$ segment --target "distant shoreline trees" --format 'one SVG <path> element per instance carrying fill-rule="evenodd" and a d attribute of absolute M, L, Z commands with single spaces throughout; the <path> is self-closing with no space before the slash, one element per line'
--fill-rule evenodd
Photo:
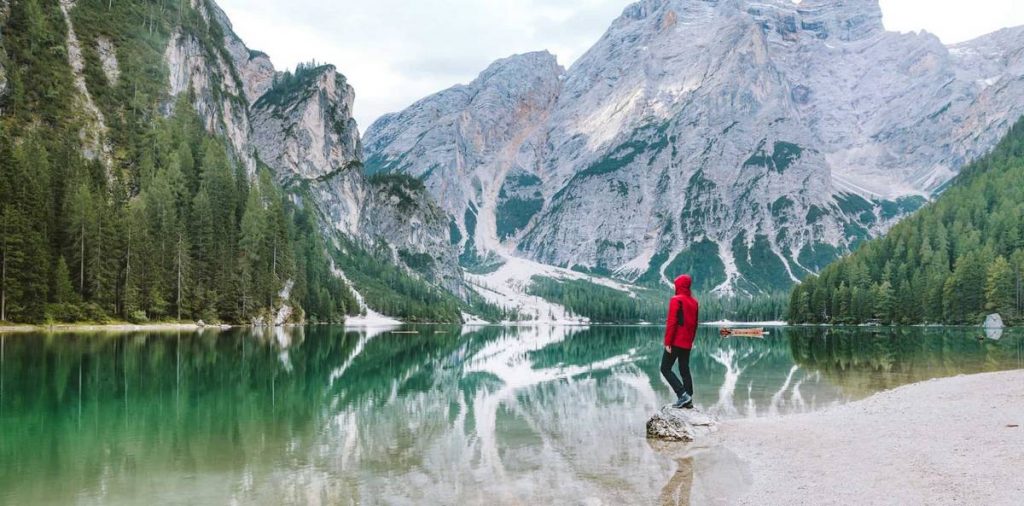
<path fill-rule="evenodd" d="M 792 289 L 787 320 L 796 323 L 861 323 L 871 320 L 896 324 L 978 324 L 989 313 L 1000 313 L 1007 323 L 1024 323 L 1024 125 L 1024 121 L 1016 123 L 992 152 L 966 167 L 940 198 L 895 226 L 885 237 L 866 243 L 849 257 L 836 262 Z"/>

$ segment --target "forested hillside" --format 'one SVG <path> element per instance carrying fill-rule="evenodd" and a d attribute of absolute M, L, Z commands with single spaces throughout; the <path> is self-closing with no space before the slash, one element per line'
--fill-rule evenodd
<path fill-rule="evenodd" d="M 883 238 L 865 243 L 857 252 L 823 270 L 819 276 L 808 279 L 791 292 L 789 320 L 793 322 L 822 323 L 855 323 L 876 319 L 886 322 L 910 324 L 921 323 L 976 324 L 988 313 L 996 312 L 1009 322 L 1024 323 L 1024 181 L 1024 124 L 1023 120 L 1016 124 L 993 151 L 967 167 L 938 199 L 895 227 Z"/>
<path fill-rule="evenodd" d="M 636 287 L 632 295 L 590 281 L 559 279 L 542 276 L 534 276 L 527 293 L 564 306 L 575 314 L 586 317 L 597 323 L 662 323 L 666 317 L 668 302 L 673 294 L 672 289 L 666 287 L 659 289 Z M 786 310 L 785 293 L 748 298 L 721 298 L 708 294 L 697 294 L 700 304 L 700 321 L 704 323 L 726 319 L 736 321 L 777 321 L 782 319 Z"/>
<path fill-rule="evenodd" d="M 268 321 L 284 305 L 291 307 L 290 320 L 339 321 L 362 310 L 352 292 L 334 268 L 387 285 L 370 291 L 365 299 L 407 319 L 459 320 L 459 300 L 427 285 L 382 258 L 367 253 L 363 245 L 324 240 L 322 218 L 298 188 L 282 189 L 265 164 L 245 168 L 227 141 L 197 113 L 194 91 L 169 96 L 165 50 L 173 34 L 185 34 L 201 43 L 206 56 L 226 58 L 223 28 L 206 14 L 213 6 L 169 0 L 134 2 L 83 0 L 63 6 L 58 0 L 18 0 L 0 10 L 0 306 L 0 321 L 196 320 L 231 322 Z M 209 74 L 209 79 L 239 80 L 234 68 L 225 75 Z M 222 95 L 223 100 L 245 102 L 245 97 Z"/>

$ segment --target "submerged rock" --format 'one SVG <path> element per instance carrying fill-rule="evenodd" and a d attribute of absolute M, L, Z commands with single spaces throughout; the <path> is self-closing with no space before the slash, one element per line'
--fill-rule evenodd
<path fill-rule="evenodd" d="M 696 409 L 680 409 L 674 408 L 670 405 L 666 405 L 649 419 L 646 425 L 647 438 L 666 441 L 685 442 L 692 442 L 699 436 L 705 435 L 715 431 L 717 427 L 717 421 L 715 417 Z"/>

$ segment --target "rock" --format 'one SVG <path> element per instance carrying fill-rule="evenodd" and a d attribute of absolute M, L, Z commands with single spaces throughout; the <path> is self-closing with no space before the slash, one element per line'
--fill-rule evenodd
<path fill-rule="evenodd" d="M 985 320 L 983 324 L 983 328 L 1003 328 L 1004 324 L 1000 314 L 996 313 L 988 315 Z"/>
<path fill-rule="evenodd" d="M 917 208 L 967 162 L 991 149 L 1024 111 L 1024 28 L 1015 28 L 950 47 L 931 34 L 886 32 L 877 0 L 733 0 L 727 1 L 643 0 L 627 8 L 591 49 L 565 71 L 545 52 L 520 55 L 495 62 L 473 82 L 443 90 L 372 124 L 363 137 L 364 159 L 369 170 L 403 172 L 421 178 L 451 217 L 460 245 L 484 257 L 489 249 L 512 250 L 539 262 L 615 273 L 630 280 L 665 281 L 664 266 L 688 264 L 708 273 L 702 287 L 724 293 L 757 293 L 785 287 L 838 257 L 863 238 L 880 234 L 899 218 Z"/>
<path fill-rule="evenodd" d="M 97 38 L 97 44 L 96 49 L 101 62 L 101 66 L 109 84 L 112 87 L 116 86 L 119 80 L 120 72 L 118 61 L 116 55 L 116 49 L 112 41 L 107 36 L 101 36 Z"/>
<path fill-rule="evenodd" d="M 997 340 L 1001 339 L 1003 332 L 1004 324 L 1000 314 L 994 313 L 987 316 L 982 326 L 984 330 L 986 337 L 993 340 Z"/>
<path fill-rule="evenodd" d="M 427 192 L 408 192 L 394 205 L 390 194 L 363 175 L 360 136 L 352 111 L 355 93 L 343 74 L 330 64 L 311 68 L 283 84 L 284 74 L 276 72 L 267 54 L 249 49 L 234 31 L 227 15 L 213 2 L 192 2 L 199 15 L 210 24 L 219 24 L 224 52 L 186 30 L 174 29 L 163 55 L 168 71 L 169 100 L 164 108 L 168 113 L 179 95 L 188 94 L 206 129 L 227 138 L 232 156 L 244 166 L 251 179 L 257 176 L 257 161 L 266 165 L 282 187 L 304 189 L 288 193 L 296 207 L 311 207 L 326 241 L 341 247 L 342 237 L 371 251 L 390 252 L 391 257 L 381 259 L 406 267 L 429 282 L 461 295 L 466 290 L 455 247 L 450 244 L 449 219 Z M 406 258 L 419 260 L 415 265 L 408 265 Z"/>
<path fill-rule="evenodd" d="M 680 442 L 691 442 L 700 436 L 709 434 L 715 431 L 717 427 L 717 421 L 714 417 L 696 409 L 677 409 L 667 405 L 649 419 L 646 425 L 647 438 L 665 441 Z"/>
<path fill-rule="evenodd" d="M 206 325 L 204 321 L 200 319 L 196 323 L 197 326 L 201 328 L 205 327 Z"/>

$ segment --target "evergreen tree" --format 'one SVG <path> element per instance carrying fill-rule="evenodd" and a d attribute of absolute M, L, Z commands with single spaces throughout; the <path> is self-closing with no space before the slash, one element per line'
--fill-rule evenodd
<path fill-rule="evenodd" d="M 884 281 L 875 287 L 874 292 L 875 307 L 874 313 L 876 318 L 888 322 L 893 321 L 894 299 L 894 294 L 889 281 Z"/>
<path fill-rule="evenodd" d="M 60 304 L 67 303 L 72 303 L 77 301 L 77 295 L 75 292 L 71 281 L 69 268 L 63 256 L 58 258 L 58 262 L 55 271 L 55 282 L 54 295 L 51 299 L 56 303 Z"/>
<path fill-rule="evenodd" d="M 990 265 L 987 272 L 987 278 L 985 292 L 986 300 L 985 311 L 998 313 L 1008 316 L 1015 315 L 1016 290 L 1014 274 L 1008 261 L 1000 255 Z"/>
<path fill-rule="evenodd" d="M 864 243 L 854 254 L 829 266 L 818 275 L 807 279 L 791 299 L 790 320 L 796 322 L 860 322 L 868 318 L 864 305 L 868 298 L 856 288 L 870 286 L 874 317 L 900 323 L 940 322 L 954 324 L 976 324 L 986 311 L 1000 311 L 1009 324 L 1021 322 L 1023 298 L 1021 267 L 1024 256 L 1024 122 L 1018 122 L 994 151 L 966 167 L 937 200 L 895 226 L 882 238 Z M 809 294 L 810 311 L 801 308 L 804 294 Z"/>

